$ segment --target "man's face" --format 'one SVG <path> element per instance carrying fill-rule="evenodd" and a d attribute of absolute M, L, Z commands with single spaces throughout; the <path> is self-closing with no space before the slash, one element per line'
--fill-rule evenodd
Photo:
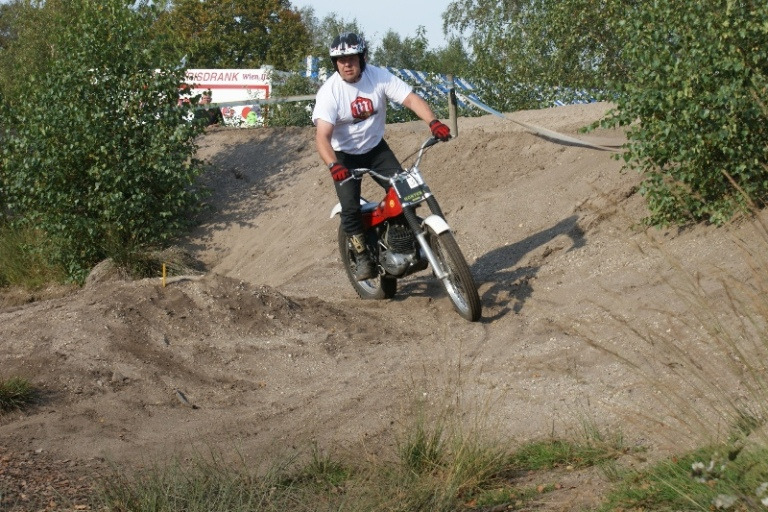
<path fill-rule="evenodd" d="M 337 59 L 337 63 L 338 71 L 342 79 L 348 82 L 356 82 L 361 72 L 360 59 L 360 55 L 345 55 L 347 56 L 342 56 Z"/>

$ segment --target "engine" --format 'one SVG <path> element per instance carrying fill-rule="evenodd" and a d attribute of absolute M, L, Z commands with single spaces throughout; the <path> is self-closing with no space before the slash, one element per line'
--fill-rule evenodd
<path fill-rule="evenodd" d="M 379 258 L 380 263 L 387 273 L 394 276 L 403 276 L 408 273 L 426 268 L 427 261 L 420 257 L 415 238 L 412 231 L 406 226 L 401 224 L 389 224 L 382 238 L 383 246 Z"/>
<path fill-rule="evenodd" d="M 413 253 L 416 249 L 416 240 L 410 228 L 401 224 L 389 223 L 383 238 L 386 245 L 390 251 L 397 253 L 405 253 L 403 254 Z"/>

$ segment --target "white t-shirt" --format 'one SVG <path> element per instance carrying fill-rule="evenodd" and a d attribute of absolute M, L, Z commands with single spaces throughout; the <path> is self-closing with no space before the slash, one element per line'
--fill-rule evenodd
<path fill-rule="evenodd" d="M 413 90 L 409 85 L 385 69 L 367 64 L 360 80 L 352 84 L 346 82 L 335 72 L 323 85 L 317 93 L 312 119 L 315 125 L 318 119 L 326 121 L 334 125 L 331 143 L 334 150 L 354 154 L 364 154 L 374 148 L 383 138 L 385 130 L 387 99 L 401 104 Z"/>

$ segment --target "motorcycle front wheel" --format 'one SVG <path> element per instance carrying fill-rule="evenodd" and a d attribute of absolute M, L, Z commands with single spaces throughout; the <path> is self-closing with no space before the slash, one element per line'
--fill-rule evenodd
<path fill-rule="evenodd" d="M 363 299 L 370 299 L 379 300 L 392 298 L 395 294 L 397 289 L 397 279 L 385 276 L 378 276 L 374 278 L 362 281 L 357 281 L 354 276 L 356 267 L 355 254 L 348 237 L 340 225 L 338 231 L 338 244 L 342 262 L 349 280 L 359 297 Z"/>
<path fill-rule="evenodd" d="M 472 322 L 479 320 L 482 312 L 482 308 L 476 285 L 463 255 L 451 232 L 447 231 L 439 234 L 429 229 L 428 234 L 430 246 L 443 271 L 449 275 L 441 281 L 456 311 L 465 319 Z"/>

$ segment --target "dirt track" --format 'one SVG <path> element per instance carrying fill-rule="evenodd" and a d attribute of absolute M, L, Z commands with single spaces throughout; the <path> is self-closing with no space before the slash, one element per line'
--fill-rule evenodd
<path fill-rule="evenodd" d="M 446 214 L 478 283 L 484 307 L 483 321 L 471 325 L 460 318 L 427 272 L 402 281 L 394 301 L 367 302 L 357 299 L 340 266 L 336 250 L 336 221 L 328 219 L 335 198 L 328 174 L 315 155 L 312 129 L 211 130 L 201 141 L 200 155 L 212 163 L 206 181 L 214 190 L 211 215 L 184 245 L 207 269 L 206 273 L 173 279 L 163 288 L 159 278 L 132 282 L 101 276 L 74 295 L 0 310 L 0 376 L 24 376 L 46 391 L 44 402 L 30 411 L 0 417 L 0 444 L 6 451 L 68 461 L 111 461 L 137 465 L 189 449 L 236 451 L 255 461 L 306 448 L 311 441 L 328 450 L 386 450 L 407 422 L 413 405 L 423 401 L 433 412 L 453 408 L 455 416 L 514 443 L 547 436 L 581 436 L 585 425 L 624 436 L 654 456 L 697 442 L 691 415 L 715 422 L 710 405 L 720 391 L 689 385 L 693 358 L 714 362 L 720 356 L 703 329 L 669 320 L 670 314 L 685 318 L 691 307 L 668 287 L 668 281 L 717 266 L 738 275 L 747 272 L 733 236 L 749 239 L 749 224 L 723 229 L 699 227 L 682 232 L 654 232 L 650 238 L 636 225 L 645 213 L 636 175 L 619 173 L 621 164 L 608 152 L 561 144 L 534 136 L 510 121 L 491 116 L 460 120 L 458 138 L 430 149 L 421 167 Z M 622 142 L 620 133 L 577 134 L 577 129 L 600 117 L 607 105 L 593 104 L 517 113 L 510 117 L 587 139 Z M 387 140 L 400 157 L 408 156 L 429 133 L 422 123 L 389 126 Z M 580 483 L 553 497 L 563 510 L 595 493 L 597 483 Z M 627 326 L 671 332 L 680 348 L 636 338 Z M 737 401 L 745 391 L 731 374 L 724 374 L 719 384 Z"/>

